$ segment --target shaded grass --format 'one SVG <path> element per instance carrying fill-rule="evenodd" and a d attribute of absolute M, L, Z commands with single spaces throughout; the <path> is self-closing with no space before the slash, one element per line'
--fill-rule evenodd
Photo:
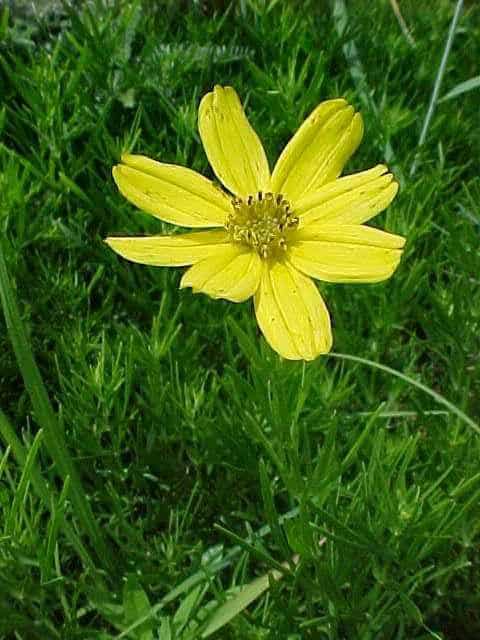
<path fill-rule="evenodd" d="M 0 541 L 0 633 L 7 638 L 111 638 L 145 618 L 128 637 L 198 638 L 197 626 L 233 586 L 245 584 L 299 553 L 298 569 L 270 587 L 268 594 L 217 634 L 225 638 L 476 638 L 480 633 L 478 585 L 479 436 L 451 412 L 438 415 L 436 402 L 396 377 L 350 362 L 324 358 L 307 365 L 279 361 L 258 335 L 249 304 L 233 305 L 177 290 L 180 271 L 142 267 L 121 261 L 101 243 L 107 233 L 157 233 L 168 227 L 133 209 L 116 191 L 109 172 L 123 150 L 130 149 L 211 174 L 196 131 L 196 111 L 200 97 L 215 83 L 231 83 L 247 101 L 247 111 L 273 160 L 305 115 L 323 98 L 344 95 L 363 108 L 366 136 L 347 172 L 362 169 L 383 160 L 389 144 L 405 177 L 409 174 L 452 12 L 451 2 L 436 3 L 433 11 L 406 2 L 401 11 L 417 42 L 413 49 L 401 32 L 388 3 L 352 4 L 345 33 L 336 33 L 330 6 L 249 3 L 206 5 L 95 2 L 74 10 L 62 5 L 38 17 L 13 13 L 2 24 L 0 89 L 3 97 L 0 158 L 2 244 L 37 363 L 95 518 L 117 563 L 113 572 L 94 571 L 78 554 L 61 527 L 64 519 L 93 552 L 70 496 L 42 445 L 31 457 L 48 485 L 51 505 L 40 499 L 10 451 L 2 450 L 0 502 L 4 527 Z M 479 422 L 479 180 L 475 160 L 479 152 L 478 94 L 473 91 L 438 105 L 415 173 L 377 225 L 409 237 L 404 262 L 393 280 L 377 286 L 320 286 L 334 318 L 335 350 L 384 364 L 422 382 Z M 30 453 L 41 422 L 31 408 L 6 330 L 0 332 L 1 407 Z M 477 10 L 473 4 L 465 9 L 450 55 L 443 86 L 445 92 L 475 74 L 480 44 Z M 354 38 L 376 109 L 363 105 L 342 48 Z M 237 537 L 249 541 L 228 557 Z M 299 515 L 283 521 L 278 516 L 294 509 Z M 268 523 L 273 533 L 254 534 Z"/>

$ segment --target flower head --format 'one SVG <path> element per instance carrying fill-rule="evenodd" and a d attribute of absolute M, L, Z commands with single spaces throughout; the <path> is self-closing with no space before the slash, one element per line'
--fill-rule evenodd
<path fill-rule="evenodd" d="M 329 312 L 312 278 L 329 282 L 378 282 L 390 277 L 399 263 L 405 239 L 363 224 L 388 207 L 399 187 L 384 165 L 340 178 L 343 167 L 360 143 L 363 133 L 362 117 L 342 98 L 322 102 L 304 122 L 284 149 L 271 174 L 263 146 L 247 119 L 234 88 L 217 86 L 202 98 L 199 110 L 199 131 L 206 154 L 215 174 L 230 193 L 224 192 L 203 176 L 185 167 L 156 162 L 144 156 L 124 155 L 121 163 L 113 168 L 113 176 L 120 191 L 128 200 L 145 212 L 175 225 L 208 229 L 191 233 L 145 237 L 109 237 L 106 241 L 113 250 L 131 261 L 155 266 L 190 266 L 182 277 L 180 286 L 235 302 L 242 302 L 253 296 L 258 325 L 269 344 L 284 358 L 311 360 L 331 349 L 332 339 Z"/>

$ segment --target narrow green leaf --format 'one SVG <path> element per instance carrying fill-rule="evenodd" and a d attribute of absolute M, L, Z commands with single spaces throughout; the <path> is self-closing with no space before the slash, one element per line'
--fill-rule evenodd
<path fill-rule="evenodd" d="M 195 611 L 205 592 L 205 587 L 198 585 L 188 594 L 180 604 L 174 616 L 173 621 L 175 628 L 179 631 L 192 619 L 194 610 Z"/>
<path fill-rule="evenodd" d="M 2 11 L 0 18 L 0 36 L 3 40 L 7 35 L 8 31 L 9 19 L 10 12 L 8 6 L 5 6 Z"/>
<path fill-rule="evenodd" d="M 282 572 L 285 570 L 282 565 L 275 560 L 265 549 L 260 547 L 258 541 L 255 545 L 244 539 L 215 522 L 214 528 L 218 530 L 245 549 L 250 554 L 267 563 L 274 568 Z"/>
<path fill-rule="evenodd" d="M 129 575 L 125 584 L 123 592 L 124 622 L 126 626 L 147 615 L 151 608 L 149 600 L 147 595 L 134 575 Z M 153 640 L 153 634 L 152 627 L 154 622 L 151 618 L 146 620 L 143 624 L 136 629 L 135 637 L 139 640 Z"/>
<path fill-rule="evenodd" d="M 241 349 L 247 358 L 257 369 L 262 370 L 262 362 L 259 356 L 258 350 L 253 342 L 248 335 L 232 317 L 228 317 L 226 323 L 229 329 L 234 335 Z"/>
<path fill-rule="evenodd" d="M 451 494 L 454 499 L 458 500 L 466 493 L 472 489 L 480 480 L 480 472 L 467 479 L 462 479 L 458 486 L 454 489 Z"/>
<path fill-rule="evenodd" d="M 289 552 L 288 546 L 283 532 L 279 524 L 278 514 L 275 507 L 271 485 L 263 459 L 260 459 L 259 466 L 259 470 L 261 490 L 267 521 L 271 529 L 272 535 L 276 543 L 286 556 Z"/>
<path fill-rule="evenodd" d="M 172 634 L 171 627 L 170 618 L 166 617 L 162 617 L 161 622 L 159 634 L 159 640 L 172 640 Z"/>
<path fill-rule="evenodd" d="M 404 609 L 407 614 L 417 625 L 421 625 L 423 622 L 423 617 L 421 612 L 417 605 L 405 593 L 399 592 L 400 599 L 402 603 Z"/>
<path fill-rule="evenodd" d="M 372 415 L 368 421 L 365 427 L 358 437 L 345 457 L 341 465 L 342 473 L 350 466 L 355 459 L 359 450 L 366 439 L 377 419 L 382 412 L 385 405 L 385 403 L 381 403 L 377 409 Z"/>
<path fill-rule="evenodd" d="M 59 172 L 59 179 L 61 183 L 65 186 L 68 191 L 71 191 L 88 206 L 92 206 L 92 202 L 82 189 L 70 178 L 62 172 Z"/>
<path fill-rule="evenodd" d="M 215 610 L 202 633 L 202 638 L 206 638 L 230 622 L 235 617 L 245 610 L 248 606 L 262 595 L 269 587 L 271 580 L 280 580 L 284 573 L 274 570 L 262 576 L 253 580 L 252 582 L 236 591 L 233 596 Z M 298 556 L 293 559 L 294 563 L 298 562 Z M 286 562 L 282 567 L 287 568 Z"/>
<path fill-rule="evenodd" d="M 439 103 L 445 102 L 458 96 L 469 91 L 480 88 L 480 74 L 458 84 L 450 91 L 441 98 L 438 102 Z"/>
<path fill-rule="evenodd" d="M 13 501 L 6 520 L 5 529 L 5 534 L 14 536 L 17 532 L 20 521 L 20 507 L 24 502 L 30 483 L 37 455 L 43 435 L 41 428 L 37 433 L 29 450 L 27 456 L 18 485 L 16 489 Z"/>
<path fill-rule="evenodd" d="M 0 462 L 0 481 L 2 478 L 3 472 L 7 464 L 8 459 L 10 455 L 11 450 L 11 446 L 9 445 L 8 444 L 3 454 L 2 458 Z"/>
<path fill-rule="evenodd" d="M 54 566 L 54 556 L 59 530 L 63 521 L 68 499 L 70 484 L 70 479 L 68 475 L 57 501 L 52 494 L 51 501 L 51 516 L 47 530 L 47 537 L 45 553 L 42 557 L 43 572 L 42 583 L 49 578 L 50 568 Z"/>

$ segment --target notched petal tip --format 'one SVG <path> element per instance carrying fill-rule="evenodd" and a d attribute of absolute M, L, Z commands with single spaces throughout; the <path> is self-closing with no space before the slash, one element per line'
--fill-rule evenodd
<path fill-rule="evenodd" d="M 350 123 L 347 128 L 346 132 L 348 152 L 346 159 L 354 154 L 357 149 L 360 145 L 362 141 L 364 133 L 364 125 L 363 118 L 360 112 L 356 112 L 352 106 L 352 117 Z"/>
<path fill-rule="evenodd" d="M 328 107 L 336 107 L 335 111 L 342 110 L 350 106 L 346 99 L 342 98 L 332 98 L 321 102 L 315 107 L 311 113 L 304 122 L 308 122 L 310 124 L 315 124 L 319 118 Z"/>
<path fill-rule="evenodd" d="M 115 183 L 118 189 L 123 196 L 130 200 L 128 193 L 129 182 L 125 170 L 126 168 L 128 172 L 128 167 L 123 164 L 116 164 L 112 169 L 112 176 Z"/>
<path fill-rule="evenodd" d="M 203 111 L 210 106 L 211 102 L 213 98 L 213 90 L 211 91 L 206 93 L 201 99 L 199 105 L 199 112 L 198 116 L 200 117 L 200 112 Z"/>
<path fill-rule="evenodd" d="M 184 289 L 190 287 L 192 287 L 192 283 L 190 282 L 189 281 L 187 276 L 188 272 L 187 270 L 183 275 L 180 281 L 179 285 L 179 289 Z"/>
<path fill-rule="evenodd" d="M 132 154 L 127 152 L 123 152 L 121 155 L 121 163 L 125 165 L 129 165 L 131 162 L 133 158 L 140 157 L 136 154 Z"/>
<path fill-rule="evenodd" d="M 129 238 L 121 237 L 106 237 L 103 241 L 113 252 L 119 256 L 128 260 L 134 261 L 128 254 L 126 250 L 126 240 L 128 244 Z"/>
<path fill-rule="evenodd" d="M 383 164 L 378 164 L 371 170 L 372 172 L 377 171 L 379 176 L 389 172 L 388 166 Z"/>
<path fill-rule="evenodd" d="M 192 282 L 185 278 L 188 272 L 188 269 L 180 280 L 179 286 L 179 290 L 182 290 L 190 288 L 190 292 L 195 295 L 200 294 L 205 294 L 206 292 L 199 288 L 194 286 Z M 208 293 L 208 296 L 213 299 L 218 299 L 218 297 Z"/>
<path fill-rule="evenodd" d="M 229 85 L 225 85 L 215 84 L 211 93 L 215 94 L 216 95 L 220 94 L 224 92 L 230 94 L 235 94 L 238 98 L 238 95 L 236 91 L 233 87 Z"/>
<path fill-rule="evenodd" d="M 128 242 L 129 238 L 127 237 L 120 237 L 110 236 L 103 239 L 103 242 L 107 245 L 113 250 L 118 253 L 120 253 L 120 250 L 123 244 L 124 246 L 126 241 Z"/>
<path fill-rule="evenodd" d="M 360 111 L 357 111 L 353 105 L 349 105 L 352 111 L 352 122 L 355 122 L 359 127 L 360 125 L 363 129 L 363 118 Z"/>
<path fill-rule="evenodd" d="M 121 164 L 117 164 L 112 167 L 112 176 L 118 188 L 120 189 L 120 185 L 119 183 L 121 179 L 122 175 L 122 168 L 125 166 Z"/>
<path fill-rule="evenodd" d="M 112 168 L 112 173 L 113 179 L 114 179 L 116 184 L 118 185 L 118 176 L 120 172 L 120 170 L 122 166 L 121 164 L 114 164 Z"/>
<path fill-rule="evenodd" d="M 352 124 L 351 122 L 352 129 L 354 129 L 356 133 L 356 135 L 360 140 L 360 142 L 363 137 L 364 131 L 364 123 L 363 118 L 360 112 L 355 112 L 352 119 Z"/>

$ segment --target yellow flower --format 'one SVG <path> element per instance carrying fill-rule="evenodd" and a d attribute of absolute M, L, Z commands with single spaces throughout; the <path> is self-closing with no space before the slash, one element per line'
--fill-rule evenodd
<path fill-rule="evenodd" d="M 217 86 L 204 96 L 199 107 L 199 131 L 206 154 L 215 174 L 231 194 L 224 192 L 203 176 L 185 167 L 161 163 L 140 155 L 123 155 L 121 164 L 114 167 L 113 176 L 120 191 L 129 201 L 144 211 L 169 223 L 181 226 L 213 229 L 177 235 L 142 237 L 110 237 L 105 240 L 115 252 L 134 262 L 158 266 L 191 266 L 183 275 L 180 286 L 235 302 L 242 302 L 253 296 L 257 322 L 267 341 L 283 358 L 311 360 L 331 349 L 332 339 L 329 312 L 312 278 L 329 282 L 378 282 L 390 277 L 398 265 L 405 239 L 362 224 L 389 206 L 399 187 L 385 165 L 378 165 L 369 170 L 339 178 L 345 164 L 357 148 L 363 135 L 362 117 L 343 99 L 329 100 L 321 103 L 304 122 L 284 149 L 271 174 L 263 146 L 247 119 L 234 88 Z"/>

